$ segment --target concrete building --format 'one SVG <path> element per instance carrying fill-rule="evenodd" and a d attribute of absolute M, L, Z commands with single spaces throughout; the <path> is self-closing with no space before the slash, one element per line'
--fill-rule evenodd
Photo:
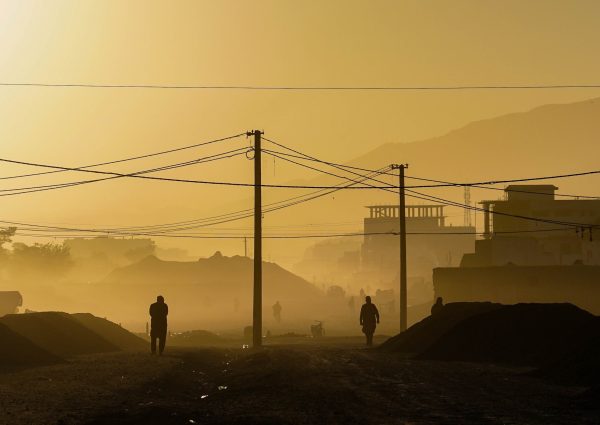
<path fill-rule="evenodd" d="M 431 275 L 433 267 L 458 265 L 464 253 L 473 251 L 475 236 L 475 228 L 470 226 L 446 226 L 446 218 L 443 205 L 408 205 L 406 209 L 407 249 L 407 257 L 410 277 L 420 277 L 431 283 Z M 377 206 L 368 206 L 369 216 L 364 219 L 364 238 L 361 255 L 362 261 L 362 270 L 371 273 L 386 275 L 388 279 L 392 279 L 398 274 L 399 266 L 399 205 L 379 205 Z M 388 235 L 379 233 L 396 233 Z"/>
<path fill-rule="evenodd" d="M 442 267 L 434 269 L 433 278 L 435 295 L 443 297 L 446 302 L 465 301 L 490 301 L 504 303 L 533 302 L 570 302 L 596 314 L 600 314 L 600 230 L 594 230 L 591 226 L 600 225 L 600 199 L 555 199 L 556 187 L 551 185 L 511 185 L 506 188 L 504 200 L 482 201 L 484 210 L 484 237 L 475 242 L 475 252 L 463 256 L 460 267 Z M 579 224 L 574 226 L 566 223 Z"/>
<path fill-rule="evenodd" d="M 590 225 L 600 225 L 600 200 L 580 199 L 555 199 L 556 187 L 551 185 L 511 185 L 505 189 L 506 196 L 504 200 L 486 201 L 480 202 L 484 210 L 484 239 L 476 241 L 474 254 L 465 255 L 462 262 L 464 267 L 499 266 L 508 264 L 533 266 L 542 265 L 570 265 L 577 263 L 592 265 L 600 265 L 600 230 L 594 241 L 594 230 L 590 230 Z M 581 227 L 559 224 L 564 222 L 581 224 Z"/>

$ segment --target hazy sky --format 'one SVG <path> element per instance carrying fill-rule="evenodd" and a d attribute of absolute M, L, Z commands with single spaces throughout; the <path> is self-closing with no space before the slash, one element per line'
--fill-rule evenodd
<path fill-rule="evenodd" d="M 600 1 L 484 1 L 283 1 L 155 1 L 143 0 L 63 1 L 0 1 L 0 82 L 209 85 L 386 85 L 599 84 Z M 600 90 L 441 92 L 268 92 L 0 87 L 0 157 L 75 166 L 180 146 L 261 127 L 267 136 L 332 161 L 346 161 L 384 143 L 411 141 L 441 134 L 472 121 L 549 103 L 571 102 L 600 95 Z M 0 219 L 73 224 L 135 224 L 183 220 L 227 210 L 227 204 L 250 194 L 249 190 L 204 188 L 164 183 L 115 181 L 43 193 L 3 198 Z M 245 159 L 233 159 L 218 165 L 171 172 L 166 175 L 237 181 L 251 181 L 251 163 Z M 119 170 L 138 170 L 248 144 L 242 139 L 229 145 L 111 168 Z M 2 181 L 2 189 L 90 177 L 62 176 Z M 281 182 L 301 176 L 296 170 L 267 163 L 266 178 Z M 3 176 L 31 170 L 1 165 Z"/>

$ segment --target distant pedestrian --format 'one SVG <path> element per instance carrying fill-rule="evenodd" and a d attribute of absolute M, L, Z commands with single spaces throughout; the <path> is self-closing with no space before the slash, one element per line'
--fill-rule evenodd
<path fill-rule="evenodd" d="M 352 315 L 356 314 L 355 313 L 355 301 L 353 296 L 351 296 L 348 302 L 348 308 L 349 308 Z"/>
<path fill-rule="evenodd" d="M 164 297 L 159 295 L 156 303 L 151 304 L 149 311 L 151 318 L 151 329 L 150 333 L 151 339 L 151 350 L 152 354 L 156 354 L 156 340 L 159 339 L 159 354 L 162 355 L 165 347 L 167 332 L 167 326 L 168 306 L 164 301 Z"/>
<path fill-rule="evenodd" d="M 273 315 L 276 321 L 279 323 L 281 322 L 281 314 L 282 308 L 278 300 L 272 307 L 273 311 Z"/>
<path fill-rule="evenodd" d="M 436 315 L 442 310 L 444 306 L 443 303 L 443 299 L 442 297 L 438 297 L 434 305 L 432 306 L 431 311 L 431 316 Z"/>
<path fill-rule="evenodd" d="M 366 303 L 362 305 L 360 313 L 360 323 L 363 332 L 366 336 L 366 343 L 368 346 L 372 346 L 373 335 L 375 331 L 377 325 L 380 321 L 380 316 L 377 308 L 371 301 L 371 297 L 367 295 L 365 299 Z"/>

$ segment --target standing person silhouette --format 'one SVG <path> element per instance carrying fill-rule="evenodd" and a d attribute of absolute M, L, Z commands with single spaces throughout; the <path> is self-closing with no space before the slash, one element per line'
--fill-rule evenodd
<path fill-rule="evenodd" d="M 167 331 L 167 324 L 168 306 L 164 301 L 164 297 L 159 295 L 156 302 L 150 305 L 149 312 L 151 319 L 151 329 L 150 333 L 151 339 L 151 353 L 156 355 L 156 340 L 159 339 L 159 355 L 162 355 L 165 347 Z"/>
<path fill-rule="evenodd" d="M 355 313 L 355 301 L 353 296 L 351 296 L 348 303 L 348 306 L 350 310 L 353 316 Z"/>
<path fill-rule="evenodd" d="M 362 325 L 362 330 L 366 337 L 366 343 L 368 346 L 372 346 L 373 335 L 375 331 L 377 325 L 380 321 L 380 316 L 377 308 L 371 301 L 371 297 L 367 295 L 365 299 L 366 303 L 362 305 L 360 313 L 360 325 Z"/>
<path fill-rule="evenodd" d="M 439 314 L 443 309 L 444 305 L 443 304 L 443 299 L 442 297 L 438 297 L 435 304 L 431 307 L 431 316 Z"/>
<path fill-rule="evenodd" d="M 272 307 L 273 311 L 273 315 L 276 321 L 279 323 L 281 322 L 281 314 L 282 308 L 278 300 Z"/>

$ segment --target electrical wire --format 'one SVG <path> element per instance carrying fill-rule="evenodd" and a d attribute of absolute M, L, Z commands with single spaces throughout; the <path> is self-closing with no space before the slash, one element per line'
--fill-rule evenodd
<path fill-rule="evenodd" d="M 406 195 L 418 199 L 431 201 L 432 199 L 438 202 L 444 203 L 446 205 L 461 207 L 462 208 L 473 209 L 477 211 L 487 211 L 494 214 L 509 216 L 522 219 L 568 226 L 579 228 L 583 227 L 590 228 L 598 226 L 593 224 L 568 222 L 530 217 L 520 215 L 497 212 L 491 210 L 487 210 L 462 204 L 445 199 L 410 190 L 406 190 L 414 195 Z M 312 160 L 315 158 L 276 142 L 271 142 L 279 146 L 290 150 L 305 157 L 305 159 Z M 436 182 L 446 185 L 460 185 L 450 182 L 445 182 L 437 180 L 425 179 L 421 180 Z M 396 193 L 399 191 L 391 189 L 395 186 L 389 184 L 388 188 L 384 188 L 373 186 L 371 187 L 381 189 Z M 308 166 L 293 161 L 287 160 L 301 166 L 308 167 Z M 381 183 L 386 183 L 382 181 L 375 179 L 369 179 Z M 338 177 L 343 178 L 345 177 L 335 175 Z M 327 174 L 331 174 L 330 173 L 322 171 Z M 351 172 L 355 174 L 359 173 Z"/>
<path fill-rule="evenodd" d="M 152 180 L 161 181 L 225 186 L 240 187 L 255 187 L 256 185 L 252 183 L 214 181 L 172 178 L 138 175 L 132 175 L 114 172 L 76 168 L 14 160 L 4 158 L 0 158 L 1 162 L 40 167 L 69 171 L 76 171 L 89 173 Z M 580 176 L 600 174 L 600 170 L 589 171 L 557 175 L 519 179 L 503 180 L 461 184 L 462 186 L 485 185 L 522 181 L 546 180 Z M 261 184 L 261 187 L 266 188 L 301 189 L 330 189 L 334 186 L 296 185 L 268 184 Z M 417 185 L 405 186 L 405 188 L 431 188 L 440 187 L 457 186 L 457 184 L 438 184 L 434 185 Z M 380 189 L 388 187 L 374 186 L 348 186 L 343 189 Z"/>
<path fill-rule="evenodd" d="M 466 184 L 426 178 L 411 176 L 404 176 L 408 179 L 411 179 L 419 181 L 424 181 L 458 186 L 463 187 L 473 187 L 483 189 L 500 191 L 505 192 L 521 193 L 530 194 L 543 195 L 547 196 L 547 193 L 528 190 L 516 189 L 502 188 L 498 188 L 489 186 L 485 186 L 477 184 Z M 562 197 L 577 198 L 589 199 L 596 200 L 600 200 L 600 196 L 580 195 L 560 193 L 554 192 L 554 196 Z"/>
<path fill-rule="evenodd" d="M 323 238 L 355 237 L 364 236 L 399 236 L 398 232 L 388 231 L 390 232 L 360 232 L 348 233 L 288 235 L 262 235 L 262 239 L 300 239 Z M 255 237 L 249 234 L 235 235 L 209 235 L 187 234 L 171 234 L 149 233 L 142 233 L 133 235 L 122 235 L 123 237 L 128 236 L 160 237 L 173 238 L 200 239 L 252 239 Z M 407 232 L 406 235 L 419 236 L 481 236 L 486 234 L 481 232 Z M 79 238 L 89 238 L 95 235 L 84 235 L 78 234 L 74 235 L 48 234 L 33 234 L 16 232 L 16 236 L 47 238 L 74 239 Z M 565 232 L 569 230 L 563 228 L 561 229 L 548 229 L 526 230 L 504 231 L 494 232 L 501 234 L 545 233 L 548 232 Z"/>
<path fill-rule="evenodd" d="M 7 196 L 12 196 L 70 187 L 127 177 L 141 176 L 145 174 L 163 171 L 220 160 L 234 157 L 242 155 L 246 153 L 249 148 L 244 147 L 189 161 L 153 168 L 131 173 L 123 174 L 114 174 L 109 177 L 96 179 L 84 180 L 47 185 L 43 185 L 6 189 L 0 190 L 0 197 Z"/>
<path fill-rule="evenodd" d="M 34 173 L 9 176 L 0 177 L 0 180 L 14 179 L 19 178 L 59 173 L 67 171 L 73 171 L 82 170 L 99 166 L 116 164 L 135 160 L 148 158 L 157 156 L 205 146 L 216 143 L 229 140 L 246 135 L 246 133 L 239 133 L 239 134 L 211 140 L 181 147 L 162 151 L 115 160 L 98 163 L 77 167 L 73 170 L 57 170 Z"/>
<path fill-rule="evenodd" d="M 600 84 L 582 84 L 578 83 L 568 84 L 530 84 L 476 85 L 420 86 L 279 86 L 257 85 L 180 85 L 158 84 L 112 84 L 90 83 L 51 83 L 29 82 L 0 82 L 0 86 L 9 87 L 36 87 L 59 88 L 96 88 L 119 89 L 156 89 L 189 90 L 239 90 L 262 91 L 452 91 L 475 90 L 547 90 L 570 89 L 595 89 L 600 88 Z"/>
<path fill-rule="evenodd" d="M 0 220 L 0 223 L 12 226 L 17 226 L 32 230 L 43 231 L 57 231 L 89 232 L 99 234 L 110 234 L 123 236 L 142 235 L 150 235 L 137 230 L 150 228 L 151 226 L 132 228 L 121 228 L 87 229 L 57 226 L 48 226 L 44 225 L 27 223 L 16 221 Z M 152 235 L 169 233 L 226 223 L 242 219 L 253 216 L 252 208 L 218 216 L 214 216 L 214 218 L 223 218 L 223 220 L 206 222 L 199 224 L 195 221 L 174 223 L 177 225 L 183 224 L 183 226 L 167 227 L 154 232 Z M 349 184 L 341 183 L 329 190 L 320 190 L 273 203 L 268 205 L 272 206 L 263 210 L 264 214 L 293 206 L 328 195 L 344 188 L 351 184 L 357 184 L 357 182 L 353 182 Z M 370 176 L 365 176 L 366 180 Z M 382 170 L 387 170 L 387 167 Z"/>

